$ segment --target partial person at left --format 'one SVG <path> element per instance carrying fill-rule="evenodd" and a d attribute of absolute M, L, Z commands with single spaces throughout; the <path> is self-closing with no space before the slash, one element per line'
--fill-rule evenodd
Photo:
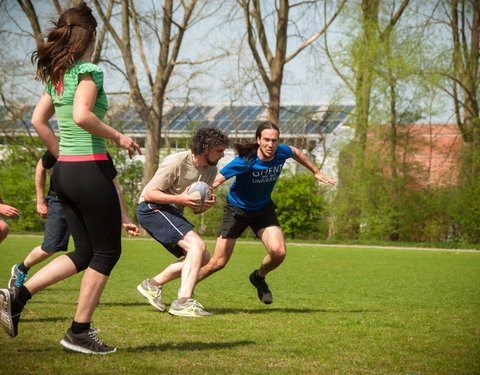
<path fill-rule="evenodd" d="M 2 215 L 8 218 L 17 218 L 19 214 L 19 213 L 18 209 L 10 205 L 6 204 L 4 204 L 2 198 L 0 198 L 0 215 Z M 6 238 L 9 232 L 9 226 L 5 220 L 3 220 L 0 216 L 0 243 Z"/>

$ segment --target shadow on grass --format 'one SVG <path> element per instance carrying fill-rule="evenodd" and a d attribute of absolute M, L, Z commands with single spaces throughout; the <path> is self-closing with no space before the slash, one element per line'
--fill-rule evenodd
<path fill-rule="evenodd" d="M 15 352 L 22 353 L 43 353 L 54 352 L 58 352 L 59 348 L 57 347 L 37 348 L 39 347 L 31 348 L 24 347 L 16 349 L 15 348 Z"/>
<path fill-rule="evenodd" d="M 57 292 L 79 292 L 79 288 L 77 287 L 69 287 L 71 288 L 65 287 L 60 287 L 56 285 L 53 285 L 51 286 L 41 290 L 38 295 L 40 295 L 44 293 Z"/>
<path fill-rule="evenodd" d="M 100 301 L 99 306 L 123 306 L 127 307 L 134 306 L 151 306 L 143 302 L 104 302 Z"/>
<path fill-rule="evenodd" d="M 54 322 L 58 322 L 71 320 L 71 318 L 67 317 L 58 317 L 38 318 L 28 318 L 28 314 L 24 317 L 23 318 L 23 313 L 21 318 L 20 323 L 35 323 Z"/>
<path fill-rule="evenodd" d="M 281 312 L 282 313 L 363 313 L 378 312 L 381 310 L 373 310 L 355 309 L 351 310 L 345 309 L 346 310 L 336 309 L 312 309 L 304 308 L 306 309 L 296 308 L 265 308 L 261 309 L 212 309 L 208 310 L 216 315 L 225 314 L 237 314 L 241 313 L 250 314 L 261 314 Z"/>
<path fill-rule="evenodd" d="M 151 351 L 162 351 L 173 350 L 188 351 L 209 350 L 224 349 L 233 348 L 241 346 L 251 345 L 255 343 L 252 341 L 242 340 L 244 341 L 222 342 L 189 342 L 177 343 L 169 342 L 161 344 L 152 344 L 143 346 L 139 346 L 126 348 L 118 348 L 123 352 L 134 352 L 132 353 Z"/>
<path fill-rule="evenodd" d="M 127 307 L 136 306 L 146 306 L 145 302 L 103 302 L 101 300 L 98 306 L 123 306 Z M 52 301 L 42 300 L 33 301 L 29 302 L 29 305 L 37 304 L 66 305 L 76 305 L 77 303 L 77 299 L 72 299 L 71 301 L 65 302 Z"/>
<path fill-rule="evenodd" d="M 210 350 L 227 349 L 250 345 L 254 344 L 254 341 L 245 341 L 221 342 L 187 342 L 179 343 L 169 342 L 161 344 L 154 344 L 132 347 L 118 347 L 118 351 L 128 353 L 151 352 L 174 350 L 179 351 L 193 351 Z M 29 353 L 35 352 L 36 353 L 40 353 L 55 352 L 59 350 L 58 346 L 53 347 L 41 348 L 33 348 L 23 347 L 15 350 L 16 352 Z M 65 349 L 64 348 L 64 353 L 74 355 L 84 355 L 84 354 Z"/>

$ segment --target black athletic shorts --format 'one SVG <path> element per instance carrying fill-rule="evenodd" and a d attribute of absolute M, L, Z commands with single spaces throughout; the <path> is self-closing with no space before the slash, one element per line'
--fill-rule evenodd
<path fill-rule="evenodd" d="M 277 207 L 272 201 L 265 207 L 260 210 L 254 211 L 247 211 L 235 206 L 228 200 L 224 208 L 220 231 L 217 235 L 226 238 L 236 239 L 250 226 L 256 235 L 258 236 L 258 232 L 262 229 L 272 226 L 280 226 L 277 216 L 275 211 Z"/>

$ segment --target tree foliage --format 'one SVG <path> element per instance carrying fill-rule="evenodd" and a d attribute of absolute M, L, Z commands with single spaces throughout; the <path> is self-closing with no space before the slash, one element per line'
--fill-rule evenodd
<path fill-rule="evenodd" d="M 6 219 L 9 223 L 11 231 L 38 231 L 43 230 L 44 221 L 36 214 L 36 203 L 35 184 L 34 179 L 36 163 L 29 153 L 28 153 L 20 146 L 16 145 L 12 145 L 5 150 L 4 158 L 0 159 L 0 195 L 4 203 L 16 207 L 19 211 L 19 217 L 14 219 Z"/>

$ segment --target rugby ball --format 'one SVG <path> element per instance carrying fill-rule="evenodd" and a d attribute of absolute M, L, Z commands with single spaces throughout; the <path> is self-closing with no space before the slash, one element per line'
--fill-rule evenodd
<path fill-rule="evenodd" d="M 190 187 L 188 193 L 188 195 L 192 197 L 197 201 L 202 204 L 206 201 L 204 200 L 210 200 L 212 192 L 210 187 L 207 183 L 200 181 L 193 183 Z"/>

